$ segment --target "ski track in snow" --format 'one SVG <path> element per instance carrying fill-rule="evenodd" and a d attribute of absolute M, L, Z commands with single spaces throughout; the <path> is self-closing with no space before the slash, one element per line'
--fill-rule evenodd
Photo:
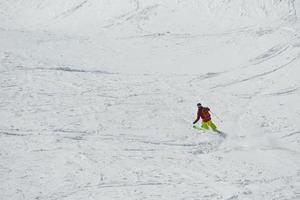
<path fill-rule="evenodd" d="M 223 139 L 216 135 L 202 134 L 187 127 L 181 116 L 171 113 L 177 108 L 187 106 L 190 96 L 181 96 L 177 93 L 188 85 L 193 76 L 184 76 L 146 75 L 142 77 L 137 75 L 112 74 L 64 70 L 33 69 L 29 72 L 21 68 L 1 74 L 2 102 L 6 102 L 2 109 L 7 115 L 1 129 L 2 148 L 10 143 L 10 148 L 2 149 L 2 160 L 5 164 L 2 173 L 11 187 L 6 187 L 5 197 L 10 198 L 39 199 L 78 199 L 86 196 L 122 199 L 128 192 L 135 196 L 142 196 L 146 199 L 163 198 L 191 199 L 196 198 L 210 199 L 225 198 L 225 190 L 231 190 L 235 195 L 227 197 L 235 199 L 258 195 L 274 198 L 279 195 L 293 195 L 293 185 L 299 177 L 292 173 L 273 174 L 272 170 L 277 171 L 277 160 L 272 166 L 257 162 L 257 157 L 241 159 L 249 150 L 243 147 L 222 147 Z M 250 150 L 269 157 L 275 152 L 284 157 L 300 156 L 270 147 L 270 153 L 263 148 Z M 25 192 L 38 185 L 20 183 L 39 183 L 39 193 L 31 193 Z M 273 189 L 259 192 L 256 187 L 266 187 L 263 185 L 271 185 Z M 172 193 L 162 193 L 162 190 L 172 190 Z M 176 85 L 171 91 L 169 84 Z M 19 162 L 12 162 L 14 156 Z M 147 87 L 147 93 L 143 88 Z"/>
<path fill-rule="evenodd" d="M 227 15 L 231 8 L 239 7 L 242 16 L 274 16 L 273 9 L 279 9 L 279 13 L 285 9 L 283 2 L 278 1 L 279 8 L 267 3 L 253 3 L 252 7 L 245 1 L 241 6 L 236 2 L 199 2 L 192 6 L 185 1 L 178 2 L 169 8 L 167 2 L 153 3 L 130 0 L 128 8 L 113 14 L 95 35 L 65 34 L 50 26 L 48 31 L 35 30 L 32 21 L 32 30 L 23 30 L 0 23 L 0 139 L 0 200 L 32 199 L 41 200 L 111 199 L 176 199 L 180 200 L 211 199 L 300 199 L 300 192 L 300 131 L 299 88 L 300 40 L 295 1 L 288 1 L 288 13 L 282 22 L 273 21 L 262 27 L 257 27 L 251 23 L 231 27 L 223 31 L 210 30 L 206 33 L 195 33 L 193 28 L 185 26 L 183 10 L 188 9 L 194 14 L 193 7 L 204 8 L 203 13 L 207 12 L 218 19 L 218 9 Z M 213 119 L 221 130 L 226 133 L 226 138 L 215 134 L 200 132 L 191 128 L 196 112 L 195 104 L 199 101 L 210 107 L 214 114 Z M 65 4 L 64 11 L 54 13 L 56 22 L 66 25 L 82 13 L 89 13 L 97 1 L 87 1 Z M 162 27 L 155 22 L 170 19 L 168 15 L 178 17 L 178 25 Z M 0 17 L 8 21 L 15 19 L 4 10 L 0 8 Z M 17 2 L 27 9 L 33 6 L 22 1 Z M 8 3 L 4 1 L 3 8 L 11 9 Z M 48 4 L 37 4 L 40 9 Z M 169 32 L 165 28 L 175 29 Z"/>

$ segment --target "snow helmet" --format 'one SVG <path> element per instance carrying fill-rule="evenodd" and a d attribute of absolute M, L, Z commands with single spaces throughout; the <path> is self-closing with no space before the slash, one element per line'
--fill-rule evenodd
<path fill-rule="evenodd" d="M 197 107 L 202 107 L 201 103 L 197 103 Z"/>

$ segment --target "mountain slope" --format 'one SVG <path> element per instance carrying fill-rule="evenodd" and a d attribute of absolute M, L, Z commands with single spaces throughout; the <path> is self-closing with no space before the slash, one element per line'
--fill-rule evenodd
<path fill-rule="evenodd" d="M 300 186 L 300 146 L 299 107 L 300 83 L 299 79 L 300 49 L 299 18 L 300 4 L 296 1 L 247 0 L 227 1 L 223 0 L 139 1 L 80 0 L 72 1 L 28 1 L 15 0 L 0 2 L 0 156 L 0 199 L 39 199 L 43 200 L 66 199 L 272 199 L 298 199 Z M 191 128 L 196 112 L 196 105 L 199 101 L 213 111 L 212 118 L 219 128 L 227 134 L 226 139 L 209 133 L 201 133 Z"/>

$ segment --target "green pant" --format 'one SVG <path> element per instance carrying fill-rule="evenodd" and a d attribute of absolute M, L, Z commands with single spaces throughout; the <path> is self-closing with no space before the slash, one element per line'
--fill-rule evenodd
<path fill-rule="evenodd" d="M 211 121 L 203 122 L 202 123 L 201 127 L 204 129 L 208 130 L 209 128 L 209 127 L 214 131 L 218 130 L 217 129 L 216 125 L 210 120 Z"/>

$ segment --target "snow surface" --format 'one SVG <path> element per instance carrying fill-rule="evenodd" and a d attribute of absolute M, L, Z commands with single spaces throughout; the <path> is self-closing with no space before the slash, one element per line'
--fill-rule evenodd
<path fill-rule="evenodd" d="M 194 200 L 199 199 L 293 200 L 300 199 L 300 20 L 300 0 L 114 0 L 30 0 L 0 0 L 0 200 L 60 200 L 163 199 Z M 213 113 L 213 120 L 221 130 L 227 134 L 226 138 L 192 129 L 198 102 L 210 107 Z"/>

